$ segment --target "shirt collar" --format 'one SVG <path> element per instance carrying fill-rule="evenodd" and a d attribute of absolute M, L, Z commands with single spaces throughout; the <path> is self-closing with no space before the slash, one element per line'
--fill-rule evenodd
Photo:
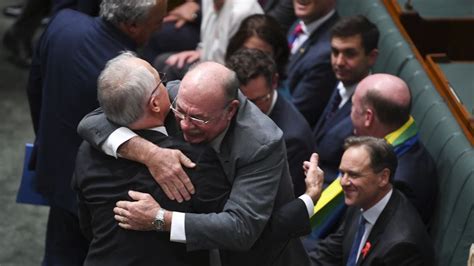
<path fill-rule="evenodd" d="M 343 83 L 341 82 L 339 82 L 337 88 L 338 92 L 341 97 L 341 101 L 339 107 L 337 108 L 341 108 L 346 102 L 350 101 L 352 96 L 354 92 L 356 87 L 357 87 L 358 83 L 345 87 Z"/>
<path fill-rule="evenodd" d="M 362 211 L 362 215 L 368 223 L 374 225 L 380 215 L 386 206 L 392 194 L 393 190 L 394 189 L 390 189 L 390 191 L 378 202 L 373 206 L 367 210 L 366 211 L 360 210 Z"/>
<path fill-rule="evenodd" d="M 160 126 L 156 127 L 148 128 L 148 130 L 156 131 L 161 133 L 167 136 L 168 136 L 168 134 L 166 128 L 163 126 Z"/>
<path fill-rule="evenodd" d="M 335 9 L 334 9 L 324 16 L 308 24 L 306 24 L 302 21 L 300 21 L 304 34 L 309 35 L 310 35 L 314 32 L 335 13 Z"/>
<path fill-rule="evenodd" d="M 276 89 L 272 95 L 272 102 L 270 107 L 266 114 L 266 115 L 270 115 L 273 110 L 274 107 L 276 103 L 278 96 L 278 91 L 277 93 Z"/>
<path fill-rule="evenodd" d="M 226 129 L 222 132 L 215 138 L 210 142 L 211 147 L 218 153 L 220 153 L 220 150 L 223 139 L 225 136 L 229 128 L 230 124 L 225 128 Z"/>

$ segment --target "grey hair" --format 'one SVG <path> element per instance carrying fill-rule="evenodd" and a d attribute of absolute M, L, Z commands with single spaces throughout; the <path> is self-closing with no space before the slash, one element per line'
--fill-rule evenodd
<path fill-rule="evenodd" d="M 111 121 L 121 126 L 127 126 L 141 118 L 144 115 L 146 103 L 157 82 L 156 79 L 149 69 L 142 65 L 140 65 L 132 58 L 137 58 L 135 54 L 129 51 L 125 51 L 116 57 L 107 62 L 105 68 L 101 73 L 98 79 L 98 100 L 107 118 Z"/>
<path fill-rule="evenodd" d="M 158 0 L 103 0 L 100 6 L 100 16 L 107 21 L 117 26 L 118 26 L 122 23 L 130 24 L 135 23 L 139 23 L 144 22 L 147 18 L 151 10 L 156 4 Z"/>

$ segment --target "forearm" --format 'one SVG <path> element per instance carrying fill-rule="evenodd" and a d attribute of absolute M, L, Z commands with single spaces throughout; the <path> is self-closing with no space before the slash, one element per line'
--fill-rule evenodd
<path fill-rule="evenodd" d="M 130 139 L 121 145 L 118 149 L 118 154 L 122 157 L 129 160 L 141 163 L 148 166 L 149 159 L 154 157 L 153 156 L 159 152 L 161 148 L 149 141 L 145 139 L 138 136 L 135 136 Z"/>

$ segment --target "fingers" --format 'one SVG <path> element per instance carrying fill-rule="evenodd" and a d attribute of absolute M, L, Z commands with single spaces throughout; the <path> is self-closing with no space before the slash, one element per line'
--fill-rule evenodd
<path fill-rule="evenodd" d="M 183 165 L 188 168 L 193 168 L 197 165 L 194 163 L 186 156 L 180 151 L 177 152 L 179 152 L 178 156 L 181 163 Z"/>
<path fill-rule="evenodd" d="M 175 24 L 175 28 L 179 29 L 180 28 L 185 24 L 186 24 L 187 21 L 184 19 L 178 19 Z"/>
<path fill-rule="evenodd" d="M 317 153 L 313 153 L 310 158 L 311 165 L 312 164 L 316 166 L 318 166 L 319 162 L 319 155 Z"/>
<path fill-rule="evenodd" d="M 133 199 L 138 201 L 139 200 L 143 200 L 147 199 L 150 195 L 148 193 L 144 193 L 136 191 L 130 190 L 128 193 L 129 196 Z"/>

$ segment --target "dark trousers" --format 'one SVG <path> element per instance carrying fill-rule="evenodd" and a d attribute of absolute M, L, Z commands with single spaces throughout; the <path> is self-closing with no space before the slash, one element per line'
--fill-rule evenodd
<path fill-rule="evenodd" d="M 79 222 L 77 215 L 71 213 L 61 208 L 51 206 L 49 214 L 47 227 L 46 238 L 45 252 L 42 264 L 43 266 L 62 265 L 68 266 L 83 265 L 83 263 L 87 254 L 89 243 L 83 235 L 80 229 Z"/>

